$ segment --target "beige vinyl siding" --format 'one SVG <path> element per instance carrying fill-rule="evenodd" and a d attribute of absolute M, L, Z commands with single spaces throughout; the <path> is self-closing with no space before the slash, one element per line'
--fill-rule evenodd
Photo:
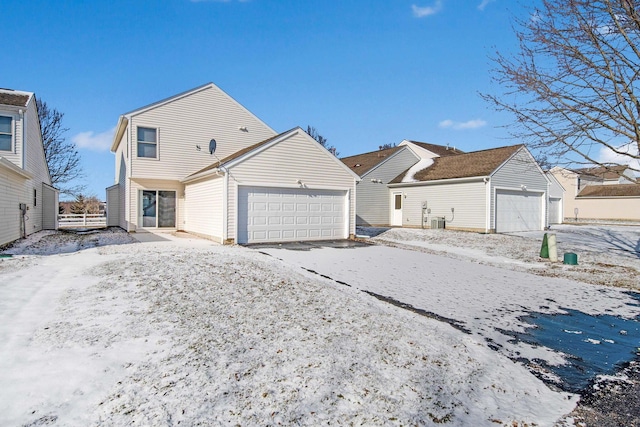
<path fill-rule="evenodd" d="M 25 170 L 33 174 L 33 178 L 28 185 L 26 197 L 28 206 L 27 235 L 43 229 L 43 212 L 42 183 L 51 184 L 48 169 L 46 162 L 37 112 L 35 105 L 35 98 L 33 98 L 26 109 L 25 117 L 27 134 L 25 152 Z M 35 207 L 34 205 L 34 189 L 36 193 Z"/>
<path fill-rule="evenodd" d="M 184 222 L 184 185 L 177 181 L 159 180 L 144 179 L 140 180 L 133 180 L 128 180 L 129 184 L 129 193 L 128 202 L 130 207 L 127 218 L 129 231 L 134 231 L 141 228 L 138 223 L 139 193 L 142 190 L 149 190 L 172 191 L 176 191 L 176 229 L 182 230 Z"/>
<path fill-rule="evenodd" d="M 386 161 L 363 175 L 361 180 L 357 185 L 356 212 L 356 225 L 380 225 L 382 226 L 390 224 L 389 211 L 389 190 L 387 186 L 388 182 L 394 179 L 400 174 L 415 164 L 419 159 L 410 149 L 406 148 L 394 154 L 394 155 Z M 372 182 L 372 180 L 382 180 L 382 183 Z"/>
<path fill-rule="evenodd" d="M 543 173 L 527 150 L 521 149 L 496 171 L 491 175 L 491 217 L 490 219 L 491 229 L 495 229 L 495 189 L 522 191 L 522 186 L 526 186 L 527 191 L 542 193 L 545 200 L 548 189 L 548 182 Z M 542 217 L 546 219 L 546 213 L 542 211 Z"/>
<path fill-rule="evenodd" d="M 129 162 L 131 161 L 127 158 L 128 148 L 128 128 L 124 133 L 115 155 L 116 184 L 118 184 L 118 209 L 119 211 L 117 215 L 118 223 L 117 225 L 127 231 L 133 231 L 135 228 L 130 227 L 128 214 L 129 200 L 128 196 L 130 188 L 128 176 Z"/>
<path fill-rule="evenodd" d="M 593 198 L 579 198 L 575 200 L 574 207 L 578 209 L 578 221 L 583 220 L 610 220 L 633 221 L 640 221 L 640 197 L 595 197 Z M 569 222 L 575 221 L 575 215 L 573 210 L 568 218 Z"/>
<path fill-rule="evenodd" d="M 44 183 L 42 185 L 42 198 L 43 220 L 43 229 L 48 230 L 54 230 L 58 228 L 57 218 L 59 202 L 58 191 L 54 188 Z"/>
<path fill-rule="evenodd" d="M 135 178 L 155 178 L 160 177 L 171 180 L 179 180 L 209 165 L 246 147 L 275 136 L 275 132 L 220 90 L 209 86 L 197 92 L 132 116 L 129 125 L 129 132 L 131 140 L 131 176 Z M 157 159 L 137 158 L 137 128 L 139 127 L 157 128 Z M 208 152 L 209 142 L 213 137 L 217 142 L 216 158 Z M 238 128 L 247 127 L 246 133 Z M 196 144 L 202 149 L 197 150 Z"/>
<path fill-rule="evenodd" d="M 205 236 L 213 239 L 221 243 L 223 238 L 223 197 L 224 179 L 221 177 L 213 177 L 185 185 L 185 223 L 184 230 L 196 234 Z"/>
<path fill-rule="evenodd" d="M 354 175 L 325 149 L 314 141 L 300 129 L 287 138 L 231 168 L 228 177 L 228 214 L 227 218 L 228 228 L 228 238 L 235 239 L 236 233 L 237 209 L 236 205 L 238 184 L 296 188 L 298 179 L 308 188 L 326 188 L 348 190 L 350 208 L 349 219 L 349 235 L 355 235 L 355 196 L 356 192 Z"/>
<path fill-rule="evenodd" d="M 19 203 L 25 203 L 23 196 L 25 192 L 26 183 L 26 179 L 8 170 L 0 165 L 0 246 L 8 243 L 20 238 L 20 216 Z"/>
<path fill-rule="evenodd" d="M 388 207 L 391 216 L 393 207 L 391 196 L 392 192 L 402 192 L 407 195 L 403 200 L 403 227 L 422 227 L 422 203 L 427 202 L 428 209 L 431 209 L 430 214 L 425 214 L 424 227 L 429 229 L 432 217 L 445 217 L 447 228 L 483 231 L 486 229 L 486 195 L 485 184 L 480 178 L 479 181 L 408 186 L 391 188 L 388 200 Z M 450 212 L 453 207 L 455 212 Z"/>

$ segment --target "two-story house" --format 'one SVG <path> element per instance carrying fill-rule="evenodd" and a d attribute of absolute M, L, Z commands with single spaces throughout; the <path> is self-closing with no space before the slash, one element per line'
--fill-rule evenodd
<path fill-rule="evenodd" d="M 248 243 L 349 238 L 355 234 L 355 185 L 357 176 L 299 127 L 279 134 L 211 82 L 204 85 L 124 114 L 119 118 L 111 149 L 115 156 L 115 184 L 107 189 L 108 225 L 119 226 L 128 231 L 163 230 L 183 230 L 224 243 Z"/>
<path fill-rule="evenodd" d="M 0 89 L 0 246 L 41 230 L 57 228 L 57 209 L 59 192 L 52 185 L 45 157 L 35 93 L 14 90 Z"/>

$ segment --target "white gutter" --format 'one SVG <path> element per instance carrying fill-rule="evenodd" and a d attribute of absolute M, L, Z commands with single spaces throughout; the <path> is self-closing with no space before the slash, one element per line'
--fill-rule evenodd
<path fill-rule="evenodd" d="M 490 177 L 484 176 L 477 176 L 473 177 L 457 178 L 450 179 L 446 179 L 423 181 L 404 183 L 400 183 L 388 184 L 388 187 L 392 188 L 396 188 L 418 186 L 437 185 L 450 183 L 471 182 L 480 181 Z"/>
<path fill-rule="evenodd" d="M 26 130 L 27 118 L 23 110 L 19 109 L 19 114 L 22 119 L 22 162 L 21 167 L 26 170 L 25 166 L 26 164 Z"/>

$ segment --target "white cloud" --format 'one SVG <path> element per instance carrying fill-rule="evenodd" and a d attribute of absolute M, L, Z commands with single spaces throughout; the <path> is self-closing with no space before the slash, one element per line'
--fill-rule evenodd
<path fill-rule="evenodd" d="M 470 120 L 465 122 L 456 122 L 452 120 L 448 119 L 440 122 L 438 127 L 445 128 L 451 128 L 455 130 L 459 130 L 476 129 L 484 126 L 488 123 L 485 120 L 479 119 Z"/>
<path fill-rule="evenodd" d="M 606 147 L 601 147 L 598 159 L 597 160 L 601 163 L 628 164 L 635 169 L 640 169 L 640 159 L 633 159 L 629 156 L 616 153 Z M 632 142 L 618 147 L 618 151 L 622 151 L 623 153 L 627 153 L 632 156 L 638 156 L 638 145 Z"/>
<path fill-rule="evenodd" d="M 412 9 L 414 17 L 421 18 L 428 16 L 433 15 L 439 12 L 442 8 L 442 0 L 436 0 L 433 6 L 428 6 L 420 7 L 412 4 Z"/>
<path fill-rule="evenodd" d="M 491 3 L 495 1 L 496 0 L 482 0 L 480 4 L 479 4 L 477 8 L 481 11 L 485 11 L 483 10 Z"/>
<path fill-rule="evenodd" d="M 116 127 L 114 127 L 106 132 L 96 133 L 92 131 L 82 132 L 72 137 L 72 140 L 78 148 L 82 148 L 95 151 L 105 151 L 110 149 Z"/>

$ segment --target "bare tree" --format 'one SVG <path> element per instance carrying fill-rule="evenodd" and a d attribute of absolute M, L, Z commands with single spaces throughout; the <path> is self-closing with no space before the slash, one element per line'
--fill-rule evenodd
<path fill-rule="evenodd" d="M 328 144 L 326 138 L 319 134 L 315 127 L 308 126 L 306 132 L 308 134 L 320 144 L 324 147 L 336 157 L 340 154 L 338 153 L 336 147 Z"/>
<path fill-rule="evenodd" d="M 384 144 L 379 146 L 379 150 L 383 150 L 392 148 L 396 147 L 396 144 L 394 143 L 386 143 Z"/>
<path fill-rule="evenodd" d="M 94 195 L 90 196 L 86 196 L 82 194 L 78 194 L 75 199 L 71 204 L 70 209 L 73 214 L 100 214 L 100 207 L 101 203 L 99 199 Z"/>
<path fill-rule="evenodd" d="M 74 143 L 65 139 L 64 135 L 68 130 L 68 128 L 63 127 L 62 120 L 65 115 L 54 108 L 49 108 L 47 103 L 38 99 L 37 102 L 38 113 L 41 127 L 45 156 L 51 177 L 52 185 L 60 189 L 60 193 L 75 196 L 84 190 L 85 186 L 78 184 L 74 185 L 70 184 L 75 180 L 84 177 L 80 162 L 80 157 Z"/>
<path fill-rule="evenodd" d="M 519 43 L 519 53 L 508 56 L 497 52 L 493 80 L 503 86 L 503 94 L 482 94 L 483 98 L 493 104 L 499 110 L 511 113 L 516 117 L 510 131 L 514 137 L 525 142 L 531 149 L 560 162 L 603 166 L 607 169 L 619 164 L 630 164 L 633 171 L 640 172 L 638 165 L 640 140 L 640 0 L 542 0 L 540 8 L 531 9 L 528 17 L 515 20 L 515 30 Z M 609 162 L 599 160 L 602 149 L 608 150 L 615 161 Z"/>

